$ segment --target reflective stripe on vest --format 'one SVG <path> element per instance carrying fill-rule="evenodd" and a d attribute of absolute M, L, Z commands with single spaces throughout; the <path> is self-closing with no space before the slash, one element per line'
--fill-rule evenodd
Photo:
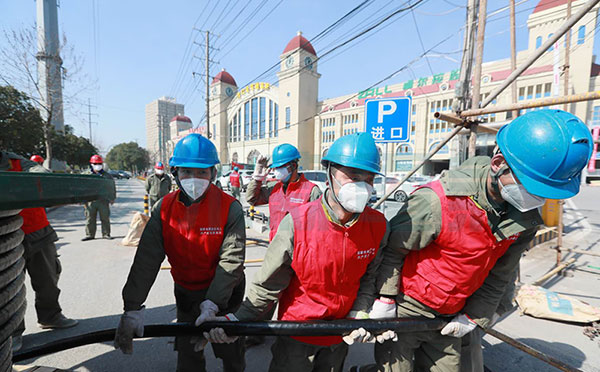
<path fill-rule="evenodd" d="M 30 208 L 24 209 L 19 213 L 23 219 L 23 224 L 21 228 L 25 234 L 29 234 L 37 231 L 42 229 L 49 225 L 45 209 L 40 207 L 41 208 Z M 9 159 L 10 165 L 9 171 L 17 172 L 21 172 L 22 170 L 20 159 Z"/>
<path fill-rule="evenodd" d="M 276 234 L 278 226 L 287 213 L 301 205 L 309 202 L 312 189 L 317 186 L 313 183 L 307 180 L 304 175 L 301 174 L 297 182 L 291 182 L 288 184 L 286 192 L 283 191 L 283 182 L 278 182 L 274 187 L 269 198 L 269 221 L 270 227 L 269 240 L 271 241 Z"/>
<path fill-rule="evenodd" d="M 487 213 L 476 205 L 471 198 L 464 196 L 446 196 L 442 186 L 438 180 L 425 186 L 433 190 L 439 196 L 442 215 L 441 231 L 437 239 L 421 250 L 412 251 L 405 257 L 400 284 L 400 291 L 442 314 L 455 314 L 463 308 L 467 299 L 481 286 L 498 259 L 518 237 L 520 233 L 498 242 L 492 232 L 488 224 Z"/>
<path fill-rule="evenodd" d="M 171 265 L 171 274 L 176 283 L 189 290 L 198 290 L 208 288 L 214 276 L 218 262 L 220 249 L 224 238 L 224 229 L 227 222 L 230 205 L 235 199 L 224 193 L 211 183 L 203 200 L 186 207 L 179 199 L 180 190 L 167 194 L 163 199 L 161 206 L 161 214 L 163 243 L 165 252 Z"/>
<path fill-rule="evenodd" d="M 230 181 L 231 187 L 240 187 L 240 174 L 236 172 L 230 174 Z"/>
<path fill-rule="evenodd" d="M 342 319 L 346 317 L 356 298 L 360 283 L 369 263 L 374 259 L 386 230 L 386 219 L 380 212 L 366 208 L 357 221 L 350 227 L 342 227 L 328 220 L 323 209 L 321 198 L 290 211 L 294 221 L 294 247 L 292 265 L 295 274 L 286 289 L 282 292 L 279 302 L 279 319 L 293 321 Z M 341 336 L 328 336 L 326 337 L 293 337 L 302 342 L 318 345 L 332 345 L 342 342 Z"/>

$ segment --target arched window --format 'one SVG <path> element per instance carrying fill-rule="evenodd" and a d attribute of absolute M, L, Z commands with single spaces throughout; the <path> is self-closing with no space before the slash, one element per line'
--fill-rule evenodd
<path fill-rule="evenodd" d="M 411 155 L 413 154 L 413 150 L 412 146 L 407 144 L 403 144 L 403 145 L 398 146 L 395 153 L 396 156 L 402 156 Z"/>
<path fill-rule="evenodd" d="M 248 155 L 247 158 L 247 162 L 250 164 L 255 164 L 257 160 L 261 153 L 256 150 L 252 150 Z"/>
<path fill-rule="evenodd" d="M 439 154 L 448 154 L 449 152 L 448 144 L 443 147 L 436 153 Z M 438 145 L 440 141 L 436 141 L 429 146 L 429 150 L 428 151 L 430 152 Z"/>
<path fill-rule="evenodd" d="M 232 162 L 238 162 L 238 153 L 236 152 L 235 151 L 232 155 Z"/>
<path fill-rule="evenodd" d="M 537 50 L 540 46 L 541 48 L 542 42 L 542 37 L 540 36 L 539 35 L 536 39 L 536 48 Z"/>
<path fill-rule="evenodd" d="M 585 40 L 585 33 L 586 33 L 585 29 L 585 25 L 581 26 L 580 26 L 578 30 L 578 35 L 577 44 L 583 44 Z"/>

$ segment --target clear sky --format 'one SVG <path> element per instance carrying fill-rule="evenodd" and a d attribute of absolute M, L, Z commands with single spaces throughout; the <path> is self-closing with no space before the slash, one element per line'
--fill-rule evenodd
<path fill-rule="evenodd" d="M 134 140 L 145 147 L 145 105 L 158 97 L 171 95 L 185 105 L 185 112 L 197 126 L 204 112 L 203 96 L 193 88 L 203 89 L 204 85 L 191 72 L 205 73 L 199 58 L 204 56 L 203 49 L 192 41 L 202 42 L 204 37 L 192 28 L 209 29 L 220 36 L 215 41 L 215 62 L 211 67 L 212 76 L 224 68 L 233 75 L 241 88 L 277 62 L 288 41 L 300 30 L 309 40 L 364 0 L 130 0 L 60 0 L 59 28 L 84 61 L 84 71 L 87 77 L 95 82 L 94 87 L 80 94 L 78 98 L 85 103 L 89 97 L 93 106 L 93 142 L 104 151 L 118 143 Z M 414 11 L 397 15 L 373 31 L 319 61 L 319 98 L 327 98 L 356 92 L 366 88 L 403 66 L 423 52 L 415 20 L 425 49 L 429 49 L 450 35 L 448 40 L 435 48 L 431 58 L 420 60 L 411 69 L 397 75 L 382 85 L 397 83 L 459 68 L 462 44 L 466 0 L 424 0 Z M 406 1 L 375 0 L 367 7 L 330 34 L 313 44 L 318 55 L 365 28 L 365 20 L 373 20 L 401 7 Z M 484 61 L 508 58 L 510 54 L 508 9 L 491 16 L 487 25 Z M 0 0 L 0 31 L 35 26 L 35 0 Z M 517 1 L 517 50 L 526 49 L 527 37 L 526 19 L 539 0 Z M 76 134 L 88 136 L 87 107 L 65 113 L 66 123 L 74 127 Z M 507 7 L 507 0 L 488 0 L 488 13 Z M 274 73 L 258 80 L 274 83 Z M 0 38 L 0 45 L 5 45 L 4 39 Z"/>

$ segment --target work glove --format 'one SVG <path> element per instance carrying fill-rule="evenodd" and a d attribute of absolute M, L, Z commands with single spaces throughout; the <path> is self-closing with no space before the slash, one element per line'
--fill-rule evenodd
<path fill-rule="evenodd" d="M 133 350 L 133 340 L 134 336 L 143 337 L 144 329 L 144 323 L 143 318 L 144 306 L 140 310 L 132 311 L 125 311 L 121 317 L 115 334 L 114 345 L 115 349 L 120 349 L 125 354 L 132 354 Z"/>
<path fill-rule="evenodd" d="M 470 319 L 466 314 L 460 314 L 456 316 L 441 330 L 441 334 L 450 336 L 460 338 L 464 336 L 474 330 L 478 325 Z"/>
<path fill-rule="evenodd" d="M 200 305 L 200 314 L 194 323 L 197 325 L 201 324 L 211 319 L 215 319 L 218 311 L 218 307 L 215 303 L 210 300 L 204 300 Z M 194 351 L 197 352 L 204 349 L 208 341 L 205 337 L 192 337 L 190 342 L 195 345 L 194 347 Z"/>
<path fill-rule="evenodd" d="M 204 345 L 200 346 L 201 342 L 197 343 L 193 350 L 198 351 L 205 346 L 207 341 L 213 343 L 231 343 L 235 342 L 238 338 L 238 336 L 228 336 L 222 328 L 214 328 L 207 332 L 203 333 L 205 341 Z M 199 316 L 197 320 L 196 319 L 195 325 L 198 326 L 204 322 L 213 321 L 239 321 L 231 312 L 228 315 L 208 318 L 201 320 Z"/>
<path fill-rule="evenodd" d="M 390 330 L 386 331 L 379 335 L 374 335 L 369 332 L 363 328 L 358 328 L 360 329 L 353 330 L 349 335 L 343 336 L 343 340 L 346 344 L 351 345 L 356 342 L 368 343 L 372 343 L 376 342 L 382 343 L 388 340 L 398 341 L 397 335 L 394 331 Z M 362 311 L 352 311 L 348 314 L 348 318 L 353 319 L 370 319 L 370 314 L 366 312 Z"/>
<path fill-rule="evenodd" d="M 267 175 L 268 173 L 268 161 L 269 161 L 268 157 L 263 156 L 261 155 L 258 159 L 256 163 L 255 168 L 253 175 L 253 179 L 257 181 L 263 181 Z"/>
<path fill-rule="evenodd" d="M 369 319 L 378 319 L 397 318 L 397 311 L 396 304 L 395 300 L 385 297 L 381 297 L 376 299 L 372 306 L 371 310 L 369 313 Z"/>

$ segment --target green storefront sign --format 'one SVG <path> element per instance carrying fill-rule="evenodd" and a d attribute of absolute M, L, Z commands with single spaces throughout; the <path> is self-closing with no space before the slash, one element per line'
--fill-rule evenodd
<path fill-rule="evenodd" d="M 367 90 L 361 91 L 358 94 L 358 99 L 361 99 L 371 97 L 375 97 L 380 95 L 392 93 L 392 91 L 388 88 L 388 84 L 386 86 L 382 88 L 383 87 L 372 88 Z"/>

